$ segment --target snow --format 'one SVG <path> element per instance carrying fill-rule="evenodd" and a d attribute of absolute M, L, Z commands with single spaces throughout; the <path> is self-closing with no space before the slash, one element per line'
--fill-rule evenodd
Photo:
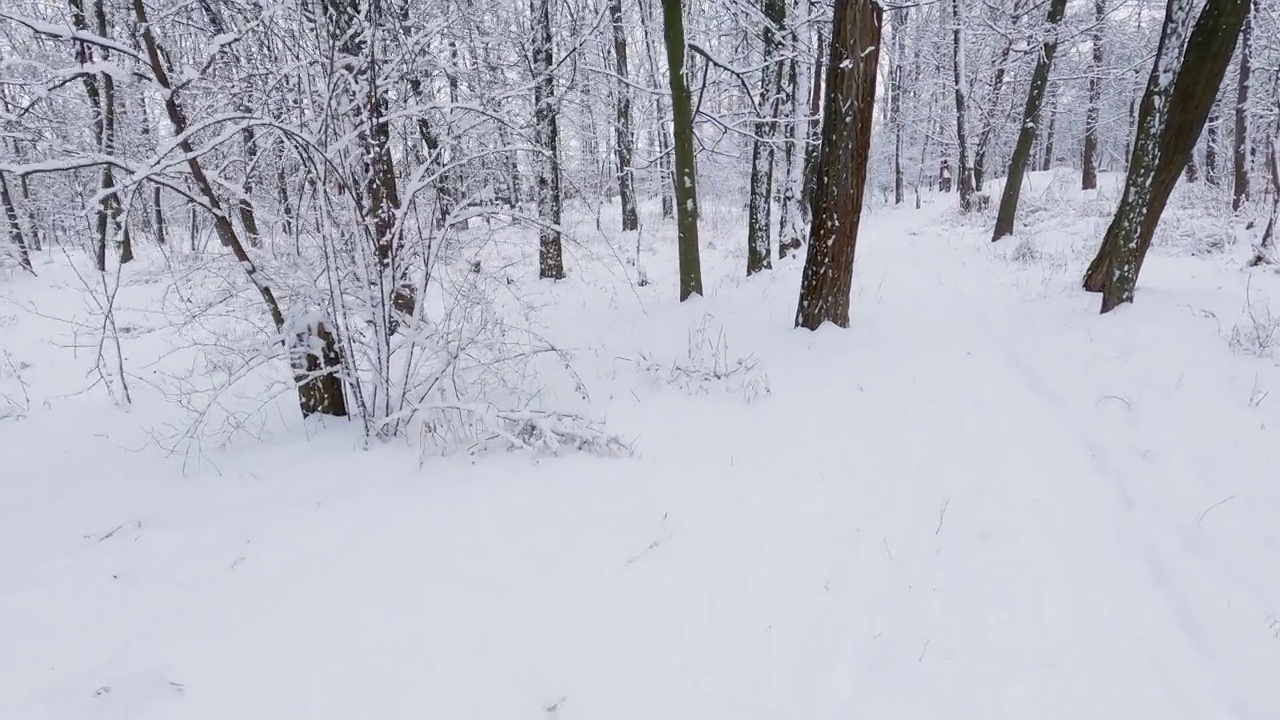
<path fill-rule="evenodd" d="M 100 387 L 83 393 L 92 353 L 68 345 L 91 335 L 81 290 L 59 254 L 37 256 L 39 278 L 12 272 L 0 284 L 0 394 L 25 408 L 0 426 L 0 718 L 191 720 L 202 718 L 854 718 L 1280 718 L 1280 482 L 1280 366 L 1271 347 L 1239 340 L 1280 297 L 1280 277 L 1269 268 L 1245 269 L 1247 243 L 1193 255 L 1178 232 L 1210 221 L 1189 212 L 1165 221 L 1132 305 L 1105 316 L 1077 284 L 1118 193 L 1119 178 L 1105 175 L 1101 200 L 1070 191 L 1044 173 L 1030 174 L 1018 236 L 992 244 L 982 220 L 958 221 L 952 195 L 927 200 L 923 210 L 869 209 L 861 227 L 850 329 L 791 330 L 801 261 L 793 257 L 746 281 L 743 212 L 705 200 L 701 222 L 707 296 L 678 304 L 674 232 L 648 211 L 642 263 L 653 284 L 629 287 L 598 267 L 608 251 L 573 246 L 568 282 L 536 282 L 532 240 L 517 290 L 537 299 L 538 321 L 558 347 L 571 348 L 594 415 L 633 444 L 636 456 L 424 455 L 409 442 L 362 448 L 358 427 L 263 420 L 273 433 L 185 458 L 160 451 L 152 434 L 175 413 L 145 382 L 134 381 L 135 406 L 117 410 Z M 143 376 L 158 368 L 167 329 L 148 324 L 167 288 L 147 261 L 126 269 L 117 322 L 144 329 L 123 339 L 127 366 Z"/>

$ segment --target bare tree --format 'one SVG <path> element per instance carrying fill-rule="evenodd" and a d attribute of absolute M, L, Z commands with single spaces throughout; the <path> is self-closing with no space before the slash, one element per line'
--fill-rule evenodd
<path fill-rule="evenodd" d="M 534 34 L 532 57 L 532 66 L 534 70 L 535 120 L 540 151 L 537 158 L 537 201 L 539 217 L 539 277 L 546 279 L 561 279 L 565 277 L 560 229 L 561 221 L 561 202 L 558 123 L 553 72 L 553 39 L 549 0 L 531 0 L 531 12 Z"/>
<path fill-rule="evenodd" d="M 673 112 L 675 176 L 674 184 L 679 246 L 680 300 L 684 301 L 693 295 L 702 295 L 702 285 L 698 233 L 698 201 L 694 146 L 693 107 L 691 94 L 685 76 L 686 47 L 682 0 L 662 0 L 665 42 L 668 59 L 668 70 Z"/>
<path fill-rule="evenodd" d="M 1249 159 L 1250 146 L 1249 135 L 1249 100 L 1252 71 L 1252 13 L 1248 13 L 1245 18 L 1243 27 L 1240 33 L 1239 62 L 1234 114 L 1233 161 L 1233 210 L 1238 210 L 1249 200 L 1250 194 Z"/>
<path fill-rule="evenodd" d="M 1250 0 L 1207 0 L 1188 37 L 1192 17 L 1190 0 L 1169 0 L 1161 30 L 1159 47 L 1139 111 L 1138 131 L 1135 139 L 1123 196 L 1097 255 L 1085 276 L 1085 289 L 1103 294 L 1102 313 L 1109 312 L 1124 303 L 1132 302 L 1140 268 L 1169 197 L 1200 134 L 1225 73 L 1250 6 Z"/>
<path fill-rule="evenodd" d="M 953 85 L 955 102 L 956 137 L 958 146 L 958 164 L 957 169 L 960 207 L 962 212 L 968 212 L 972 208 L 973 182 L 968 152 L 967 123 L 967 103 L 964 26 L 962 11 L 962 0 L 951 0 L 952 20 L 952 63 L 954 79 Z"/>
<path fill-rule="evenodd" d="M 1059 30 L 1067 4 L 1066 0 L 1051 0 L 1049 8 L 1044 40 L 1031 82 L 1016 146 L 1011 158 L 993 235 L 993 242 L 1013 232 L 1021 188 L 1040 119 L 1041 110 L 1059 40 Z"/>
<path fill-rule="evenodd" d="M 814 211 L 795 324 L 814 331 L 826 321 L 847 328 L 855 249 L 866 181 L 882 29 L 882 8 L 872 0 L 835 0 L 830 60 L 827 67 L 826 100 Z"/>
<path fill-rule="evenodd" d="M 774 136 L 781 108 L 780 93 L 785 67 L 779 60 L 779 36 L 785 24 L 785 0 L 764 0 L 763 7 L 764 20 L 761 32 L 763 57 L 758 117 L 755 124 L 752 150 L 747 243 L 748 247 L 747 276 L 772 267 L 771 223 L 772 185 L 774 170 Z"/>
<path fill-rule="evenodd" d="M 1088 83 L 1088 105 L 1086 113 L 1083 156 L 1082 163 L 1082 190 L 1092 190 L 1097 188 L 1097 173 L 1099 121 L 1102 81 L 1100 76 L 1104 59 L 1103 50 L 1103 41 L 1106 17 L 1106 0 L 1094 0 L 1094 25 L 1090 34 L 1091 54 L 1090 72 Z"/>
<path fill-rule="evenodd" d="M 619 199 L 622 216 L 622 230 L 635 231 L 639 225 L 634 186 L 634 178 L 632 165 L 634 152 L 634 136 L 631 117 L 631 92 L 629 75 L 627 41 L 621 0 L 609 0 L 613 39 L 615 70 L 617 77 L 615 101 L 615 148 L 618 170 Z"/>

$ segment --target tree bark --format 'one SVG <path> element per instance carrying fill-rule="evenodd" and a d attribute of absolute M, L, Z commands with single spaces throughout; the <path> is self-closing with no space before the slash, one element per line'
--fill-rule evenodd
<path fill-rule="evenodd" d="M 827 72 L 827 96 L 813 217 L 795 324 L 814 331 L 826 321 L 847 328 L 855 249 L 868 167 L 882 27 L 882 9 L 874 0 L 835 0 L 831 49 Z"/>
<path fill-rule="evenodd" d="M 1205 132 L 1204 167 L 1204 179 L 1210 185 L 1217 186 L 1220 178 L 1218 164 L 1219 129 L 1221 118 L 1221 111 L 1220 106 L 1216 101 L 1211 108 Z"/>
<path fill-rule="evenodd" d="M 17 249 L 19 264 L 29 272 L 34 273 L 27 244 L 21 226 L 17 210 L 9 189 L 4 173 L 0 173 L 0 199 L 8 226 L 11 240 Z"/>
<path fill-rule="evenodd" d="M 961 0 L 951 0 L 953 31 L 953 44 L 952 51 L 957 138 L 958 148 L 958 164 L 956 171 L 959 193 L 959 201 L 961 212 L 968 213 L 972 207 L 973 183 L 968 153 L 966 96 L 965 84 L 965 47 L 961 6 Z"/>
<path fill-rule="evenodd" d="M 1280 214 L 1280 163 L 1277 158 L 1277 141 L 1273 127 L 1273 133 L 1268 143 L 1266 162 L 1272 193 L 1271 206 L 1268 221 L 1254 255 L 1249 264 L 1250 267 L 1274 262 L 1275 235 L 1277 219 Z"/>
<path fill-rule="evenodd" d="M 558 149 L 558 126 L 553 71 L 553 40 L 550 13 L 551 0 L 531 0 L 534 36 L 533 55 L 535 106 L 535 121 L 540 149 L 537 166 L 537 202 L 540 222 L 539 233 L 539 277 L 545 279 L 561 279 L 565 277 L 560 229 L 562 203 Z"/>
<path fill-rule="evenodd" d="M 893 163 L 893 180 L 894 206 L 901 205 L 904 200 L 904 185 L 902 167 L 903 139 L 902 106 L 902 95 L 905 91 L 905 69 L 904 65 L 906 24 L 908 16 L 908 8 L 894 8 L 892 12 L 892 41 L 893 47 L 889 94 L 890 98 L 890 122 L 894 140 Z"/>
<path fill-rule="evenodd" d="M 1240 33 L 1240 54 L 1236 98 L 1234 111 L 1233 166 L 1233 211 L 1239 211 L 1250 197 L 1249 156 L 1249 131 L 1248 110 L 1252 71 L 1252 13 L 1248 13 L 1245 18 L 1243 27 Z"/>
<path fill-rule="evenodd" d="M 781 195 L 779 225 L 779 258 L 784 258 L 802 246 L 802 220 L 804 212 L 801 206 L 803 177 L 802 156 L 798 152 L 801 148 L 802 130 L 808 123 L 802 123 L 800 74 L 796 54 L 799 48 L 797 27 L 808 33 L 808 0 L 797 0 L 795 13 L 788 34 L 790 58 L 786 61 L 786 73 L 779 83 L 782 108 L 779 116 L 788 120 L 785 131 L 783 187 Z"/>
<path fill-rule="evenodd" d="M 693 295 L 703 295 L 699 251 L 697 186 L 695 160 L 692 98 L 685 76 L 686 47 L 682 0 L 662 0 L 665 42 L 668 59 L 668 71 L 672 100 L 674 139 L 674 189 L 677 220 L 680 285 L 679 300 L 684 301 Z"/>
<path fill-rule="evenodd" d="M 626 37 L 621 0 L 610 0 L 610 11 L 612 24 L 615 71 L 618 76 L 615 103 L 615 150 L 618 168 L 619 199 L 622 216 L 622 231 L 633 231 L 638 229 L 639 224 L 634 187 L 633 171 L 634 137 L 631 119 L 631 98 Z"/>
<path fill-rule="evenodd" d="M 785 0 L 764 0 L 763 8 L 764 20 L 761 36 L 763 51 L 763 66 L 761 74 L 761 87 L 758 105 L 759 111 L 754 127 L 748 220 L 748 255 L 746 272 L 748 276 L 772 267 L 771 221 L 774 144 L 773 140 L 780 108 L 778 91 L 782 82 L 781 74 L 783 70 L 778 61 L 778 35 L 785 21 Z"/>
<path fill-rule="evenodd" d="M 1091 33 L 1091 47 L 1090 72 L 1088 84 L 1088 106 L 1086 112 L 1082 166 L 1082 190 L 1093 190 L 1097 188 L 1097 166 L 1099 118 L 1101 99 L 1101 75 L 1104 58 L 1103 43 L 1106 15 L 1105 0 L 1094 0 L 1094 26 Z"/>
<path fill-rule="evenodd" d="M 1024 110 L 1022 123 L 1015 148 L 1012 154 L 994 230 L 993 242 L 1013 233 L 1021 187 L 1033 145 L 1052 66 L 1058 44 L 1060 27 L 1067 4 L 1067 0 L 1051 0 L 1042 48 L 1034 70 Z"/>
<path fill-rule="evenodd" d="M 1102 309 L 1103 314 L 1133 300 L 1137 278 L 1164 208 L 1202 131 L 1231 57 L 1250 6 L 1250 0 L 1207 0 L 1188 38 L 1187 29 L 1192 13 L 1191 0 L 1169 0 L 1156 58 L 1139 111 L 1138 126 L 1122 198 L 1099 251 L 1085 277 L 1085 289 L 1103 294 Z"/>
<path fill-rule="evenodd" d="M 1047 114 L 1048 120 L 1045 134 L 1043 137 L 1044 142 L 1043 147 L 1043 156 L 1041 166 L 1041 171 L 1047 171 L 1051 170 L 1054 157 L 1054 146 L 1057 114 L 1056 101 L 1049 103 Z"/>

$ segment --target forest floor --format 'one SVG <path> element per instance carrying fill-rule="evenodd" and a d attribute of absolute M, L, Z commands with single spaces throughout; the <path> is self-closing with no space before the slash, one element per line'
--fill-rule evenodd
<path fill-rule="evenodd" d="M 403 442 L 361 450 L 357 430 L 343 423 L 287 429 L 268 440 L 239 440 L 192 463 L 162 453 L 151 439 L 168 411 L 139 384 L 132 409 L 119 410 L 100 388 L 81 393 L 92 358 L 69 347 L 89 310 L 63 258 L 41 256 L 40 277 L 0 277 L 0 389 L 10 406 L 0 432 L 0 717 L 17 719 L 435 718 L 597 720 L 799 718 L 1280 719 L 1280 349 L 1280 274 L 1243 267 L 1249 249 L 1218 219 L 1176 209 L 1143 273 L 1136 303 L 1105 316 L 1077 283 L 1114 202 L 1044 192 L 1048 177 L 1035 174 L 1020 236 L 993 245 L 981 220 L 959 221 L 947 196 L 910 209 L 868 211 L 860 234 L 851 329 L 792 330 L 801 260 L 744 280 L 741 210 L 709 211 L 703 222 L 707 298 L 675 303 L 674 244 L 669 234 L 643 238 L 649 286 L 631 284 L 628 266 L 589 272 L 604 249 L 574 249 L 569 281 L 516 280 L 549 337 L 571 350 L 593 414 L 634 445 L 635 457 L 426 456 Z M 120 292 L 138 320 L 164 283 L 136 282 Z M 126 338 L 126 364 L 147 368 L 153 347 Z"/>

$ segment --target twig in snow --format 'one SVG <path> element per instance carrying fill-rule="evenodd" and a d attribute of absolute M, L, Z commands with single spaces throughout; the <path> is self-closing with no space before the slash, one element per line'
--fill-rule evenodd
<path fill-rule="evenodd" d="M 552 714 L 556 713 L 559 707 L 567 700 L 567 696 L 562 697 L 551 705 L 545 708 L 545 711 Z"/>
<path fill-rule="evenodd" d="M 893 556 L 887 543 L 887 538 L 882 538 L 886 552 L 887 555 L 890 560 L 893 560 Z"/>
<path fill-rule="evenodd" d="M 935 537 L 939 534 L 942 528 L 945 518 L 945 514 L 949 504 L 950 498 L 948 496 L 941 505 L 938 525 L 935 531 Z"/>
<path fill-rule="evenodd" d="M 1121 396 L 1113 395 L 1107 395 L 1100 398 L 1098 402 L 1100 403 L 1105 400 L 1113 400 L 1121 402 L 1131 409 L 1132 409 L 1132 404 L 1128 399 Z"/>
<path fill-rule="evenodd" d="M 641 559 L 648 554 L 659 547 L 660 547 L 662 541 L 655 540 L 641 552 L 627 560 L 623 567 L 627 567 Z"/>
<path fill-rule="evenodd" d="M 917 663 L 922 662 L 923 658 L 927 652 L 927 648 L 929 644 L 929 639 L 927 638 L 923 648 L 922 652 L 918 658 Z"/>
<path fill-rule="evenodd" d="M 1216 508 L 1235 498 L 1235 493 L 1210 506 L 1201 513 L 1196 520 L 1196 524 L 1200 525 L 1205 516 L 1211 511 Z"/>
<path fill-rule="evenodd" d="M 112 537 L 120 530 L 128 526 L 134 526 L 140 529 L 141 525 L 141 521 L 133 521 L 120 524 L 108 532 L 98 537 L 96 542 L 101 542 Z M 92 538 L 92 535 L 86 535 L 84 539 Z"/>

